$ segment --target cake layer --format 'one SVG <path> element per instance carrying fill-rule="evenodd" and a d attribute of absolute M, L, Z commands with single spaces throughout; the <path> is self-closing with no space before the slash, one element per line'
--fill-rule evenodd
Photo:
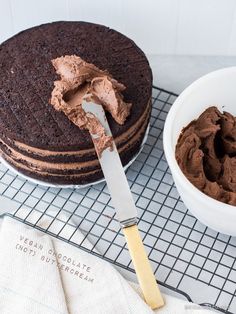
<path fill-rule="evenodd" d="M 132 104 L 130 113 L 123 125 L 118 124 L 108 112 L 105 112 L 123 164 L 127 164 L 138 152 L 149 122 L 151 105 L 152 74 L 146 57 L 133 41 L 118 32 L 101 25 L 83 22 L 56 22 L 31 28 L 16 35 L 0 45 L 0 56 L 1 72 L 5 74 L 0 77 L 0 152 L 3 158 L 13 167 L 30 177 L 54 184 L 76 184 L 81 185 L 93 182 L 103 177 L 91 137 L 88 131 L 81 129 L 70 121 L 64 113 L 57 111 L 49 102 L 54 85 L 54 81 L 59 79 L 50 60 L 63 56 L 73 55 L 81 57 L 85 61 L 93 64 L 101 70 L 106 70 L 114 79 L 123 84 L 126 88 L 122 93 L 125 102 Z"/>
<path fill-rule="evenodd" d="M 88 132 L 80 129 L 67 119 L 63 113 L 55 111 L 49 103 L 54 81 L 58 78 L 51 63 L 52 59 L 65 55 L 79 55 L 86 61 L 94 64 L 102 70 L 107 70 L 113 77 L 126 86 L 124 93 L 124 100 L 132 104 L 131 114 L 124 125 L 118 125 L 108 113 L 108 119 L 114 138 L 118 137 L 131 128 L 140 118 L 145 110 L 151 94 L 152 74 L 146 57 L 133 41 L 121 34 L 104 26 L 82 22 L 57 22 L 46 24 L 29 29 L 16 35 L 2 44 L 0 48 L 0 56 L 1 72 L 5 74 L 0 77 L 0 108 L 1 112 L 0 119 L 0 135 L 30 146 L 57 151 L 80 150 L 94 148 Z"/>
<path fill-rule="evenodd" d="M 96 159 L 97 161 L 97 156 L 94 147 L 89 149 L 80 150 L 74 151 L 55 151 L 37 148 L 21 143 L 17 141 L 12 141 L 8 138 L 2 138 L 0 141 L 9 149 L 26 156 L 27 157 L 31 157 L 38 160 L 47 161 L 53 163 L 59 163 L 64 162 L 68 163 L 89 161 Z M 141 129 L 143 129 L 146 124 L 146 121 L 149 119 L 151 107 L 151 102 L 150 100 L 143 114 L 139 120 L 125 132 L 121 135 L 115 139 L 116 146 L 120 149 L 125 149 L 128 143 L 133 137 Z"/>
<path fill-rule="evenodd" d="M 28 160 L 23 156 L 24 159 L 18 158 L 15 157 L 13 152 L 8 150 L 3 146 L 1 146 L 2 156 L 12 167 L 26 175 L 36 179 L 55 184 L 77 184 L 79 185 L 88 184 L 98 180 L 102 178 L 103 176 L 100 166 L 96 159 L 93 165 L 88 165 L 79 163 L 75 164 L 69 164 L 71 163 L 61 165 L 53 163 L 53 164 L 47 163 L 47 165 L 39 165 L 36 160 Z M 119 150 L 119 152 L 121 159 L 123 165 L 125 165 L 139 152 L 142 141 L 145 134 L 145 130 L 147 126 L 145 123 L 145 128 L 142 129 L 127 146 L 124 150 Z M 54 165 L 54 169 L 49 167 Z"/>
<path fill-rule="evenodd" d="M 95 170 L 100 168 L 99 162 L 97 158 L 96 159 L 83 162 L 79 162 L 65 163 L 67 162 L 54 163 L 33 158 L 20 153 L 11 148 L 7 145 L 1 142 L 1 149 L 5 156 L 7 155 L 9 159 L 18 163 L 20 162 L 30 169 L 53 174 L 72 174 L 85 173 L 89 171 Z M 136 145 L 142 137 L 145 132 L 147 124 L 147 120 L 133 137 L 132 137 L 120 148 L 118 150 L 120 154 L 128 150 L 132 147 Z"/>

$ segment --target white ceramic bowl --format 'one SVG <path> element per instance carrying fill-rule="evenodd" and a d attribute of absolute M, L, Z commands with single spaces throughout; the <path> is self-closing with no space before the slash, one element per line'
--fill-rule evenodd
<path fill-rule="evenodd" d="M 191 211 L 193 215 L 206 225 L 217 231 L 230 235 L 236 236 L 236 206 L 229 205 L 216 200 L 206 195 L 196 188 L 185 176 L 181 170 L 175 158 L 175 148 L 178 138 L 183 127 L 196 118 L 207 108 L 213 105 L 217 106 L 220 111 L 225 110 L 236 116 L 236 66 L 219 70 L 208 74 L 202 77 L 193 83 L 183 91 L 173 104 L 169 112 L 165 123 L 163 140 L 165 155 L 174 179 L 178 191 L 187 208 Z"/>

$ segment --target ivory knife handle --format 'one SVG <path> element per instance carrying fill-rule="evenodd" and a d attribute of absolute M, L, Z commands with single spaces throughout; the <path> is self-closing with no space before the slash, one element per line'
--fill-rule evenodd
<path fill-rule="evenodd" d="M 137 225 L 132 226 L 123 228 L 123 230 L 126 240 L 131 257 L 136 273 L 143 295 L 146 302 L 152 309 L 156 309 L 161 307 L 164 305 L 164 301 L 158 286 L 153 272 L 145 250 Z"/>

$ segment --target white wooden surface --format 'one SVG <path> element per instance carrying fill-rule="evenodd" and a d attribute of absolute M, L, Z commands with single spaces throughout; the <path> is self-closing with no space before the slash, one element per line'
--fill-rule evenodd
<path fill-rule="evenodd" d="M 0 42 L 21 30 L 31 26 L 55 20 L 86 20 L 104 24 L 121 31 L 134 39 L 141 48 L 148 54 L 183 55 L 236 55 L 236 0 L 118 0 L 4 0 L 0 0 Z"/>

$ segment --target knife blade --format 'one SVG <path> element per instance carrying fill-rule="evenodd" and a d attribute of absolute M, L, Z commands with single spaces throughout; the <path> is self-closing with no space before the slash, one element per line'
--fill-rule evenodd
<path fill-rule="evenodd" d="M 137 227 L 137 211 L 128 182 L 113 137 L 102 106 L 92 102 L 88 102 L 84 100 L 82 104 L 82 107 L 87 114 L 90 113 L 96 117 L 105 129 L 106 135 L 112 137 L 112 147 L 106 148 L 101 154 L 96 150 L 98 157 L 111 197 L 113 205 L 116 211 L 116 215 L 120 223 L 123 230 L 134 267 L 146 302 L 153 310 L 164 305 L 164 301 L 162 297 L 148 259 Z M 95 149 L 96 149 L 96 143 L 97 135 L 89 133 L 94 141 Z"/>
<path fill-rule="evenodd" d="M 99 158 L 100 164 L 106 180 L 109 191 L 111 195 L 113 205 L 116 210 L 116 215 L 122 227 L 124 227 L 136 223 L 137 215 L 137 211 L 129 186 L 118 152 L 115 144 L 113 140 L 112 147 L 112 151 L 108 148 L 104 150 Z M 96 116 L 96 117 L 100 122 L 103 126 L 108 136 L 112 136 L 112 134 L 106 118 L 105 113 L 102 106 L 95 104 L 91 102 L 84 102 L 82 106 L 85 112 L 89 112 Z M 93 138 L 96 138 L 96 135 L 92 135 Z M 113 183 L 115 178 L 115 184 Z"/>

